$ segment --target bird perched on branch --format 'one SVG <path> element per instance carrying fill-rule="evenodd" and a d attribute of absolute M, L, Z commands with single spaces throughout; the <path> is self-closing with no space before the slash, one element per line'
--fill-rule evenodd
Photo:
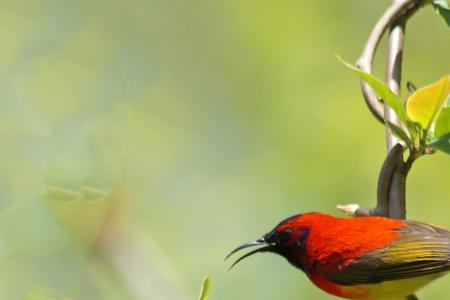
<path fill-rule="evenodd" d="M 242 249 L 257 246 L 261 247 L 240 257 L 230 268 L 245 258 L 259 252 L 271 252 L 283 256 L 294 266 L 302 270 L 317 287 L 333 295 L 348 299 L 389 300 L 418 299 L 412 294 L 419 289 L 450 270 L 450 232 L 442 228 L 418 222 L 393 219 L 382 217 L 341 218 L 319 213 L 306 213 L 287 218 L 280 223 L 271 231 L 258 239 L 241 245 L 231 252 L 227 257 Z"/>

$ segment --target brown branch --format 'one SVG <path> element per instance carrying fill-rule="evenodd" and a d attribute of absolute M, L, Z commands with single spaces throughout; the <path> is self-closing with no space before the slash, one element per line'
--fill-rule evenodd
<path fill-rule="evenodd" d="M 388 86 L 395 94 L 400 95 L 401 89 L 401 78 L 404 42 L 405 31 L 407 19 L 419 9 L 424 2 L 421 0 L 410 0 L 403 15 L 399 16 L 392 24 L 389 31 L 388 44 L 388 51 L 386 71 L 386 82 Z M 405 164 L 403 157 L 403 153 L 404 147 L 400 145 L 401 141 L 394 136 L 389 126 L 386 126 L 386 142 L 388 153 L 395 147 L 400 146 L 402 149 L 401 153 L 398 154 L 396 166 L 390 178 L 389 191 L 388 197 L 389 209 L 387 216 L 394 218 L 402 219 L 406 218 L 406 177 L 411 165 Z M 393 110 L 385 102 L 384 107 L 384 119 L 389 122 L 401 128 L 404 128 L 399 118 Z M 393 4 L 403 5 L 406 0 L 394 0 Z"/>
<path fill-rule="evenodd" d="M 401 89 L 401 75 L 403 54 L 404 38 L 406 21 L 404 16 L 392 25 L 389 32 L 388 43 L 388 50 L 385 81 L 393 93 L 400 95 Z M 400 128 L 401 128 L 402 124 L 399 118 L 392 108 L 385 103 L 384 106 L 384 119 Z M 388 152 L 397 144 L 402 142 L 392 134 L 390 127 L 386 126 L 386 143 Z"/>
<path fill-rule="evenodd" d="M 406 219 L 406 176 L 403 159 L 400 159 L 397 164 L 391 179 L 389 193 L 389 217 L 399 219 Z"/>
<path fill-rule="evenodd" d="M 400 144 L 400 140 L 394 136 L 390 128 L 386 124 L 386 140 L 387 150 L 398 148 L 402 150 L 396 157 L 396 165 L 389 177 L 388 201 L 389 209 L 385 215 L 394 218 L 402 219 L 406 218 L 406 174 L 403 173 L 404 167 L 403 154 L 403 148 Z M 401 77 L 403 53 L 405 29 L 406 25 L 406 15 L 396 21 L 390 28 L 388 40 L 388 51 L 385 81 L 394 94 L 400 95 L 401 89 Z M 402 124 L 396 113 L 385 102 L 384 107 L 384 119 L 401 128 Z"/>
<path fill-rule="evenodd" d="M 399 96 L 401 88 L 401 76 L 404 38 L 406 22 L 410 16 L 416 12 L 426 1 L 422 0 L 393 0 L 392 4 L 378 21 L 374 27 L 367 41 L 361 56 L 357 62 L 357 66 L 366 72 L 371 73 L 375 54 L 380 41 L 385 32 L 389 29 L 388 56 L 386 70 L 386 82 L 390 89 Z M 341 205 L 337 208 L 349 214 L 356 216 L 379 215 L 404 219 L 406 215 L 406 177 L 413 160 L 408 159 L 405 164 L 403 157 L 403 153 L 405 149 L 400 140 L 395 137 L 388 126 L 386 126 L 386 142 L 388 153 L 379 175 L 377 190 L 377 205 L 372 211 L 357 204 Z M 370 110 L 377 119 L 385 124 L 387 120 L 396 126 L 404 129 L 397 115 L 387 104 L 382 104 L 368 84 L 361 80 L 361 87 L 364 98 Z"/>
<path fill-rule="evenodd" d="M 403 160 L 402 154 L 404 150 L 400 144 L 397 144 L 390 150 L 383 164 L 378 178 L 377 195 L 377 205 L 374 209 L 370 211 L 372 215 L 387 216 L 389 215 L 389 200 L 390 196 L 389 196 L 392 177 L 398 163 Z"/>

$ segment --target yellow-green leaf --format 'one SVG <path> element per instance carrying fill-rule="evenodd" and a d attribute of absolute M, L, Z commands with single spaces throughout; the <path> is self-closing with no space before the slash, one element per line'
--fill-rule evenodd
<path fill-rule="evenodd" d="M 447 75 L 438 81 L 432 84 L 419 89 L 412 94 L 408 99 L 406 108 L 408 116 L 411 120 L 420 124 L 426 131 L 431 125 L 442 108 L 450 93 L 450 75 Z"/>
<path fill-rule="evenodd" d="M 351 64 L 345 61 L 338 56 L 336 56 L 339 61 L 352 70 L 373 89 L 376 94 L 381 98 L 392 108 L 403 123 L 407 125 L 407 115 L 405 109 L 401 100 L 399 96 L 393 93 L 387 85 L 382 81 L 371 74 L 357 68 Z"/>
<path fill-rule="evenodd" d="M 210 279 L 208 275 L 204 280 L 201 289 L 200 294 L 198 300 L 208 300 L 209 296 L 210 288 Z"/>
<path fill-rule="evenodd" d="M 450 133 L 450 107 L 445 107 L 440 113 L 437 118 L 437 120 L 435 126 L 434 134 L 436 137 L 440 137 L 448 133 Z"/>

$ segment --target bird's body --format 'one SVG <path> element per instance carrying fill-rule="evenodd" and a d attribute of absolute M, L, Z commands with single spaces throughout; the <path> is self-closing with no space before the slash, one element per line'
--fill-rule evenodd
<path fill-rule="evenodd" d="M 423 223 L 378 217 L 348 218 L 340 218 L 318 213 L 308 213 L 286 219 L 271 231 L 255 242 L 241 246 L 237 250 L 248 247 L 249 245 L 264 244 L 264 247 L 251 252 L 242 258 L 257 252 L 272 252 L 282 255 L 292 264 L 302 270 L 316 286 L 331 294 L 348 299 L 375 300 L 398 300 L 405 299 L 419 289 L 434 279 L 440 277 L 450 270 L 450 232 L 444 229 Z"/>
<path fill-rule="evenodd" d="M 440 274 L 429 275 L 406 279 L 385 281 L 380 283 L 372 284 L 362 284 L 351 286 L 338 286 L 338 293 L 333 295 L 348 299 L 357 299 L 380 300 L 401 300 L 408 299 L 407 297 L 414 294 L 415 292 L 429 283 L 433 280 L 443 275 L 445 273 L 438 273 Z"/>

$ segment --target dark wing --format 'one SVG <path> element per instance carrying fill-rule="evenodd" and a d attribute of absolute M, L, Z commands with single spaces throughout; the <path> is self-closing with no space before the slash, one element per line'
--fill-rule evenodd
<path fill-rule="evenodd" d="M 350 285 L 376 283 L 388 280 L 402 279 L 426 275 L 439 273 L 450 270 L 450 232 L 441 228 L 417 222 L 408 222 L 408 226 L 400 229 L 401 235 L 388 246 L 384 248 L 372 251 L 353 261 L 343 269 L 326 277 L 333 282 L 342 285 Z"/>

